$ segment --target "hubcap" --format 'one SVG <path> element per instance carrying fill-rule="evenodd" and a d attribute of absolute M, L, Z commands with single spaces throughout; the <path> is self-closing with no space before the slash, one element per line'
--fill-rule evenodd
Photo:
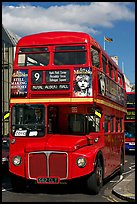
<path fill-rule="evenodd" d="M 102 168 L 98 166 L 97 166 L 96 171 L 96 175 L 97 183 L 99 186 L 102 182 Z"/>

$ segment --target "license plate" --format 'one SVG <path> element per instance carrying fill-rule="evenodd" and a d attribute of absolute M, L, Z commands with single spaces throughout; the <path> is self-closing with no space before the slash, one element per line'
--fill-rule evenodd
<path fill-rule="evenodd" d="M 58 177 L 38 177 L 37 179 L 37 183 L 40 184 L 59 184 L 60 180 Z"/>
<path fill-rule="evenodd" d="M 129 142 L 129 145 L 135 145 L 135 142 Z"/>

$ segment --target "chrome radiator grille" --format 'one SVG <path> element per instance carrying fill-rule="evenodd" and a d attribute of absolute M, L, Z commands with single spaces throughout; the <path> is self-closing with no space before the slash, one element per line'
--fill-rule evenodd
<path fill-rule="evenodd" d="M 60 177 L 60 179 L 66 179 L 68 175 L 68 157 L 67 153 L 63 152 L 44 151 L 43 151 L 41 152 L 35 152 L 29 153 L 29 159 L 28 166 L 29 178 L 34 179 L 35 179 L 38 177 Z"/>

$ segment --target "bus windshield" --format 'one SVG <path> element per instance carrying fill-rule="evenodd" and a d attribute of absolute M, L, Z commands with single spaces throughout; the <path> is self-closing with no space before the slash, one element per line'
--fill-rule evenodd
<path fill-rule="evenodd" d="M 28 104 L 30 105 L 24 104 L 20 105 L 17 105 L 13 106 L 12 111 L 12 132 L 14 136 L 44 136 L 45 132 L 45 107 L 42 105 L 34 105 Z"/>

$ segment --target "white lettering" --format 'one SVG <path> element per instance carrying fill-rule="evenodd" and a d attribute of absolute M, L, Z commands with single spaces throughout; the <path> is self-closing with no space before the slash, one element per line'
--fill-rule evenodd
<path fill-rule="evenodd" d="M 26 136 L 27 130 L 16 130 L 15 135 L 16 136 Z"/>

